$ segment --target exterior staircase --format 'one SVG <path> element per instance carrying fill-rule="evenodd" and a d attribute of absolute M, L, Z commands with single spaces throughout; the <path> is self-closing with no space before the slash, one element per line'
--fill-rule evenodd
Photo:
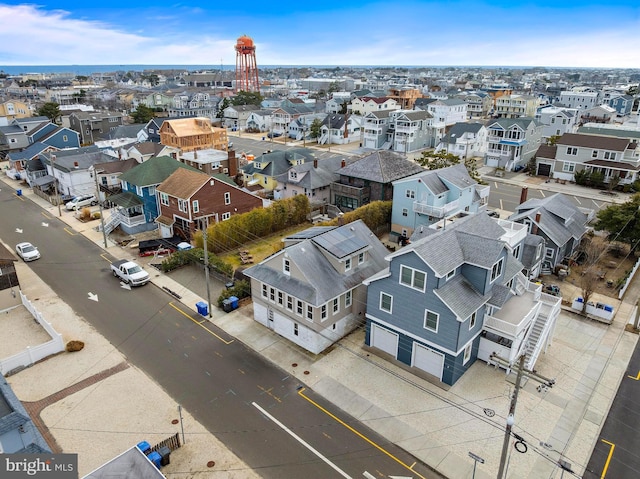
<path fill-rule="evenodd" d="M 105 234 L 110 234 L 113 230 L 119 226 L 122 220 L 122 219 L 120 215 L 116 213 L 117 214 L 112 214 L 107 222 L 105 222 L 104 227 Z M 102 229 L 102 225 L 99 225 L 97 229 L 99 231 L 103 230 Z"/>
<path fill-rule="evenodd" d="M 534 370 L 535 364 L 539 356 L 545 349 L 548 343 L 548 339 L 559 314 L 561 299 L 550 295 L 544 295 L 549 297 L 549 301 L 544 301 L 539 313 L 530 328 L 524 341 L 526 345 L 524 352 L 525 356 L 525 367 L 530 370 Z"/>

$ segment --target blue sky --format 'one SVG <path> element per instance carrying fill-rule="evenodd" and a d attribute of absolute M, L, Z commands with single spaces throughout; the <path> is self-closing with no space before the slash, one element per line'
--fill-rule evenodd
<path fill-rule="evenodd" d="M 0 66 L 19 65 L 169 64 L 202 65 L 235 64 L 234 44 L 239 36 L 248 35 L 255 41 L 258 65 L 392 65 L 473 65 L 640 68 L 640 0 L 523 1 L 419 1 L 391 2 L 349 1 L 275 2 L 202 2 L 196 5 L 162 0 L 152 2 L 115 0 L 98 7 L 90 7 L 94 2 L 61 1 L 54 4 L 5 2 L 0 1 Z"/>

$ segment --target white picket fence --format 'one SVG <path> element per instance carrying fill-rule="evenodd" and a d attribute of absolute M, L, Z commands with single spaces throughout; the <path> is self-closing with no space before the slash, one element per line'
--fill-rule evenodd
<path fill-rule="evenodd" d="M 29 366 L 40 360 L 64 350 L 65 346 L 63 340 L 62 335 L 57 332 L 49 322 L 45 320 L 41 314 L 22 292 L 19 293 L 24 307 L 31 313 L 35 321 L 41 325 L 51 338 L 48 342 L 34 346 L 28 346 L 24 351 L 9 357 L 0 360 L 0 372 L 4 375 L 12 371 Z"/>
<path fill-rule="evenodd" d="M 640 265 L 640 258 L 639 258 L 626 280 L 618 295 L 619 299 L 622 299 L 625 293 L 628 286 L 631 282 L 637 270 Z"/>

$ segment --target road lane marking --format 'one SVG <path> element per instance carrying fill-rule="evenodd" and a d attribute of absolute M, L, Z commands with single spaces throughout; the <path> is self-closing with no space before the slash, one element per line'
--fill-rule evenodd
<path fill-rule="evenodd" d="M 177 311 L 186 317 L 190 320 L 195 324 L 199 326 L 210 334 L 218 339 L 225 344 L 228 345 L 234 342 L 234 340 L 229 341 L 224 339 L 198 322 L 198 321 L 194 319 L 188 314 L 176 306 L 171 302 L 168 304 Z"/>
<path fill-rule="evenodd" d="M 503 205 L 503 201 L 501 198 L 499 201 L 500 205 L 500 209 L 502 210 L 504 209 Z"/>
<path fill-rule="evenodd" d="M 112 261 L 107 257 L 105 253 L 100 254 L 100 256 L 105 260 L 110 263 L 112 263 Z"/>
<path fill-rule="evenodd" d="M 62 228 L 70 235 L 73 236 L 77 235 L 77 233 L 76 232 L 72 230 L 67 227 Z"/>
<path fill-rule="evenodd" d="M 257 386 L 261 391 L 274 399 L 278 402 L 280 403 L 282 402 L 281 399 L 273 394 L 272 393 L 273 388 L 266 389 L 261 386 Z"/>
<path fill-rule="evenodd" d="M 615 444 L 610 442 L 603 439 L 602 442 L 603 442 L 611 446 L 610 451 L 609 453 L 601 476 L 600 479 L 605 479 L 605 478 L 609 465 L 611 459 L 615 448 Z"/>
<path fill-rule="evenodd" d="M 640 380 L 640 372 L 637 373 L 639 374 L 635 377 L 628 375 L 628 377 L 634 380 Z"/>
<path fill-rule="evenodd" d="M 252 401 L 252 405 L 257 409 L 264 415 L 276 424 L 284 431 L 295 439 L 324 462 L 331 467 L 343 477 L 347 479 L 352 479 L 350 476 L 309 444 L 274 417 L 256 403 Z"/>
<path fill-rule="evenodd" d="M 407 465 L 400 459 L 396 457 L 391 453 L 380 446 L 346 423 L 329 411 L 304 394 L 305 388 L 301 388 L 298 392 L 299 397 L 300 396 L 340 424 L 371 445 L 408 470 L 415 474 L 422 479 L 428 479 L 412 469 L 413 465 L 411 466 Z"/>
<path fill-rule="evenodd" d="M 42 216 L 43 216 L 48 219 L 51 219 L 52 217 L 53 216 L 49 216 L 48 213 L 43 211 L 42 213 L 41 211 Z"/>
<path fill-rule="evenodd" d="M 543 190 L 539 190 L 539 191 L 543 198 L 546 198 L 545 192 Z"/>
<path fill-rule="evenodd" d="M 573 196 L 573 197 L 576 201 L 577 203 L 581 205 L 582 204 L 578 197 L 577 196 Z"/>
<path fill-rule="evenodd" d="M 499 189 L 498 186 L 498 182 L 495 182 L 494 180 L 494 185 L 495 189 Z"/>

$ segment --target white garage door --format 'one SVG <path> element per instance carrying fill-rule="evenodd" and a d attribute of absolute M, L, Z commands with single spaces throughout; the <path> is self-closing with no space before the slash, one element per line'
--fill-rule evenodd
<path fill-rule="evenodd" d="M 398 334 L 392 332 L 374 324 L 372 324 L 371 333 L 371 345 L 393 356 L 393 358 L 397 358 L 398 340 Z"/>
<path fill-rule="evenodd" d="M 413 366 L 422 370 L 436 377 L 440 380 L 442 379 L 442 374 L 444 362 L 444 355 L 414 342 L 413 361 Z"/>

